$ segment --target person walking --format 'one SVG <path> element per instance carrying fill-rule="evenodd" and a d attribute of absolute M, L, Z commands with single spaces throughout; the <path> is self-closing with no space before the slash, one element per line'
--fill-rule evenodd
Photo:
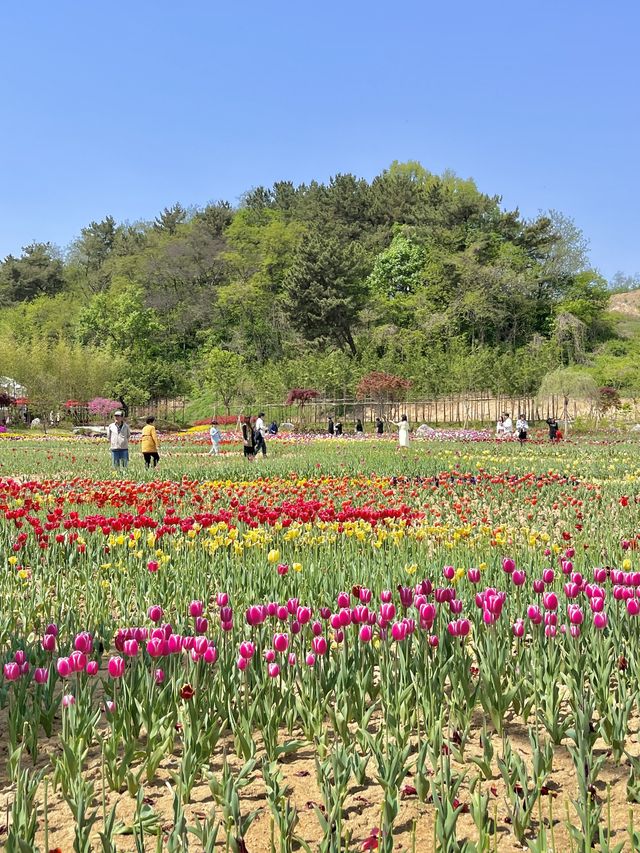
<path fill-rule="evenodd" d="M 255 454 L 255 433 L 251 423 L 251 416 L 247 415 L 242 420 L 242 432 L 244 457 L 250 461 L 253 461 Z"/>
<path fill-rule="evenodd" d="M 384 424 L 382 418 L 378 417 L 376 419 L 376 433 L 378 436 L 382 436 L 384 432 Z"/>
<path fill-rule="evenodd" d="M 328 425 L 327 430 L 329 434 L 329 435 L 333 436 L 335 432 L 335 428 L 334 423 L 332 416 L 328 416 Z"/>
<path fill-rule="evenodd" d="M 114 412 L 114 422 L 107 427 L 107 437 L 110 443 L 113 467 L 117 470 L 121 468 L 126 469 L 128 465 L 129 457 L 129 451 L 130 427 L 124 420 L 124 414 L 122 410 L 118 410 Z"/>
<path fill-rule="evenodd" d="M 153 468 L 155 468 L 160 459 L 159 452 L 159 441 L 155 425 L 155 417 L 150 416 L 146 418 L 146 423 L 142 430 L 141 437 L 141 449 L 145 464 L 145 468 L 149 469 L 153 462 Z"/>
<path fill-rule="evenodd" d="M 556 441 L 558 435 L 559 427 L 557 419 L 554 417 L 550 417 L 545 420 L 549 428 L 549 441 Z"/>
<path fill-rule="evenodd" d="M 355 428 L 355 433 L 358 435 L 362 435 L 364 432 L 364 428 L 361 419 L 358 418 L 356 421 Z"/>
<path fill-rule="evenodd" d="M 343 426 L 341 421 L 337 421 L 335 425 L 335 435 L 338 436 L 342 436 L 343 434 Z"/>
<path fill-rule="evenodd" d="M 256 420 L 255 427 L 255 456 L 261 451 L 264 458 L 267 454 L 267 450 L 265 438 L 266 430 L 264 422 L 264 412 L 260 412 Z"/>
<path fill-rule="evenodd" d="M 213 419 L 211 422 L 211 424 L 209 432 L 211 444 L 211 448 L 208 455 L 219 455 L 219 446 L 222 437 L 220 432 L 218 428 L 217 420 Z"/>
<path fill-rule="evenodd" d="M 504 437 L 504 416 L 502 415 L 497 419 L 496 430 L 496 436 L 499 440 Z"/>
<path fill-rule="evenodd" d="M 401 448 L 409 448 L 409 436 L 410 426 L 408 420 L 407 415 L 403 413 L 400 422 L 392 422 L 398 429 L 398 446 Z"/>
<path fill-rule="evenodd" d="M 529 427 L 525 415 L 522 413 L 520 413 L 516 422 L 516 433 L 518 440 L 522 446 L 527 439 L 528 435 L 528 431 Z"/>

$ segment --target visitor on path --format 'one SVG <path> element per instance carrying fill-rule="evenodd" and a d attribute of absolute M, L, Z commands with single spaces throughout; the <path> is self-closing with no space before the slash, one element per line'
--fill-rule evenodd
<path fill-rule="evenodd" d="M 498 419 L 496 426 L 496 436 L 499 440 L 504 437 L 504 417 L 502 414 Z"/>
<path fill-rule="evenodd" d="M 211 444 L 211 448 L 208 455 L 219 455 L 219 446 L 222 436 L 218 428 L 217 420 L 213 419 L 211 422 L 209 433 Z"/>
<path fill-rule="evenodd" d="M 264 458 L 267 454 L 267 450 L 265 438 L 266 430 L 264 422 L 264 412 L 260 412 L 256 420 L 255 427 L 255 453 L 257 455 L 261 451 Z"/>
<path fill-rule="evenodd" d="M 243 449 L 245 460 L 253 461 L 255 454 L 255 433 L 251 423 L 251 416 L 247 415 L 242 420 L 242 427 Z"/>
<path fill-rule="evenodd" d="M 332 416 L 328 416 L 328 421 L 327 432 L 332 436 L 334 435 L 335 431 L 334 420 L 333 422 Z"/>
<path fill-rule="evenodd" d="M 556 418 L 554 417 L 546 418 L 546 422 L 549 428 L 549 440 L 553 441 L 557 440 L 558 430 L 559 432 L 559 426 Z"/>
<path fill-rule="evenodd" d="M 364 432 L 364 428 L 361 419 L 357 418 L 355 426 L 355 431 L 357 435 L 362 435 Z"/>
<path fill-rule="evenodd" d="M 391 421 L 398 429 L 398 444 L 399 448 L 409 448 L 409 434 L 410 426 L 408 420 L 407 415 L 403 413 L 400 422 Z"/>
<path fill-rule="evenodd" d="M 335 425 L 335 435 L 338 436 L 342 436 L 343 434 L 343 426 L 341 422 L 337 421 Z"/>
<path fill-rule="evenodd" d="M 384 432 L 384 425 L 383 420 L 379 417 L 377 418 L 376 419 L 376 433 L 378 436 L 382 436 Z"/>
<path fill-rule="evenodd" d="M 529 427 L 525 416 L 522 412 L 518 417 L 516 424 L 516 434 L 519 441 L 521 445 L 527 440 Z"/>
<path fill-rule="evenodd" d="M 268 434 L 272 436 L 273 436 L 277 435 L 278 431 L 278 426 L 277 421 L 273 420 L 270 425 L 268 429 Z"/>
<path fill-rule="evenodd" d="M 129 451 L 130 427 L 124 420 L 124 414 L 122 410 L 118 410 L 114 412 L 114 422 L 107 427 L 107 437 L 110 443 L 113 467 L 117 470 L 121 468 L 126 469 L 128 465 L 129 457 Z"/>
<path fill-rule="evenodd" d="M 513 422 L 511 418 L 510 413 L 506 412 L 503 415 L 503 436 L 506 438 L 511 438 L 513 434 Z"/>
<path fill-rule="evenodd" d="M 159 452 L 159 441 L 155 426 L 155 417 L 150 416 L 146 418 L 146 423 L 142 430 L 141 437 L 141 449 L 145 464 L 145 468 L 149 469 L 153 462 L 153 468 L 155 468 L 160 459 Z"/>

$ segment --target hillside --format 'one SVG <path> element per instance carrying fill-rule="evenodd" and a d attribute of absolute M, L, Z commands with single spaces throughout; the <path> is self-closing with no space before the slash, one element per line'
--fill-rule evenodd
<path fill-rule="evenodd" d="M 640 318 L 640 290 L 636 290 L 623 293 L 615 294 L 611 296 L 609 304 L 609 310 L 614 313 L 624 315 L 628 317 Z"/>

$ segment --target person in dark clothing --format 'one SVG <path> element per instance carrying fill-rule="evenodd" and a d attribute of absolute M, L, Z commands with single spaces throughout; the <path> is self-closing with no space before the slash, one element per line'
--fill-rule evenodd
<path fill-rule="evenodd" d="M 384 423 L 383 421 L 379 416 L 376 420 L 376 433 L 378 436 L 382 436 L 384 432 Z"/>
<path fill-rule="evenodd" d="M 331 416 L 329 416 L 328 419 L 328 425 L 327 430 L 330 435 L 334 435 L 335 431 L 334 422 Z"/>
<path fill-rule="evenodd" d="M 268 433 L 271 435 L 276 435 L 278 432 L 278 425 L 275 420 L 273 421 L 272 421 L 268 429 Z"/>
<path fill-rule="evenodd" d="M 361 419 L 358 418 L 356 421 L 355 430 L 356 434 L 362 434 L 364 431 L 363 425 Z"/>
<path fill-rule="evenodd" d="M 342 424 L 339 420 L 335 425 L 335 435 L 340 437 L 343 433 L 343 428 Z"/>
<path fill-rule="evenodd" d="M 255 455 L 255 435 L 250 416 L 244 416 L 242 423 L 242 433 L 244 457 L 252 462 Z"/>
<path fill-rule="evenodd" d="M 556 441 L 557 437 L 559 426 L 556 418 L 552 417 L 547 418 L 546 422 L 549 428 L 549 441 Z"/>

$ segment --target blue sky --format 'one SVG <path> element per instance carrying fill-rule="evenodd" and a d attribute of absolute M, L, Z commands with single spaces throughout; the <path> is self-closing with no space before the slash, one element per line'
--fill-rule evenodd
<path fill-rule="evenodd" d="M 638 159 L 640 121 L 639 4 L 636 0 L 504 2 L 322 2 L 225 3 L 134 0 L 105 3 L 26 1 L 2 4 L 0 67 L 0 258 L 33 240 L 50 240 L 64 248 L 86 223 L 111 213 L 119 220 L 147 219 L 177 200 L 188 206 L 224 197 L 234 203 L 247 188 L 281 179 L 303 182 L 349 171 L 370 179 L 394 160 L 416 159 L 434 173 L 449 168 L 529 216 L 553 207 L 572 217 L 590 240 L 592 262 L 609 278 L 615 271 L 640 272 L 640 179 Z"/>

